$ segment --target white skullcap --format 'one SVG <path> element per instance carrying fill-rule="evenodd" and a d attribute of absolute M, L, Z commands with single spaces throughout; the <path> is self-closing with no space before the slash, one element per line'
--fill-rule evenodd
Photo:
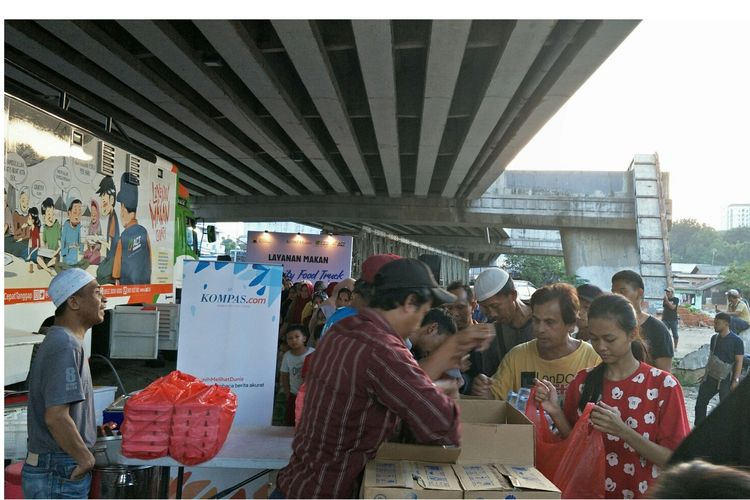
<path fill-rule="evenodd" d="M 80 268 L 71 268 L 61 272 L 54 277 L 51 281 L 48 289 L 48 293 L 56 309 L 71 296 L 96 278 Z"/>
<path fill-rule="evenodd" d="M 477 301 L 483 301 L 497 294 L 507 283 L 510 278 L 508 273 L 502 269 L 493 267 L 493 268 L 486 269 L 479 274 L 475 281 L 474 290 Z"/>

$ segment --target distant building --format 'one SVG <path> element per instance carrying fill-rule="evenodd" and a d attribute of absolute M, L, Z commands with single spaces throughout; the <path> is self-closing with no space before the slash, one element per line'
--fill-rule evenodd
<path fill-rule="evenodd" d="M 750 204 L 730 204 L 726 210 L 726 226 L 727 230 L 742 227 L 750 227 Z"/>
<path fill-rule="evenodd" d="M 723 287 L 724 279 L 719 276 L 727 267 L 707 264 L 685 263 L 672 263 L 672 285 L 675 289 L 675 295 L 679 298 L 682 305 L 691 306 L 701 309 L 705 307 L 710 309 L 717 304 L 722 304 L 726 301 L 724 294 L 725 288 Z"/>

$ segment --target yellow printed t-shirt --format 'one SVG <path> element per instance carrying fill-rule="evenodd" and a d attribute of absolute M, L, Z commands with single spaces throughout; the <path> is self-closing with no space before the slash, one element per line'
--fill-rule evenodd
<path fill-rule="evenodd" d="M 730 303 L 728 310 L 731 312 L 737 312 L 739 318 L 747 322 L 750 322 L 750 312 L 744 302 L 740 300 L 735 307 L 732 307 Z"/>
<path fill-rule="evenodd" d="M 564 402 L 564 394 L 569 384 L 580 370 L 592 367 L 600 363 L 601 359 L 590 344 L 583 341 L 574 352 L 561 358 L 553 360 L 545 360 L 538 355 L 537 340 L 535 339 L 512 348 L 503 359 L 492 380 L 491 393 L 495 399 L 506 399 L 509 390 L 518 391 L 522 383 L 522 377 L 528 385 L 534 377 L 548 380 L 556 386 L 560 398 Z"/>

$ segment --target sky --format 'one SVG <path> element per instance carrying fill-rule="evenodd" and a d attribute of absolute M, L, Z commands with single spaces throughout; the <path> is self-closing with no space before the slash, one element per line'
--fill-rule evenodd
<path fill-rule="evenodd" d="M 509 169 L 560 170 L 626 170 L 635 154 L 658 153 L 662 170 L 670 173 L 670 194 L 673 205 L 673 220 L 692 218 L 719 229 L 723 228 L 722 209 L 731 203 L 750 203 L 750 166 L 748 118 L 750 114 L 750 66 L 747 53 L 750 46 L 750 27 L 746 21 L 708 20 L 685 20 L 671 21 L 646 19 L 640 23 L 630 35 L 509 164 Z"/>

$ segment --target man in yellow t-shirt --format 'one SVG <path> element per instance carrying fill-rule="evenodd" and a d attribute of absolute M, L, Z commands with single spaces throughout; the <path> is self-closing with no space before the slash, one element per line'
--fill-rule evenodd
<path fill-rule="evenodd" d="M 725 293 L 728 299 L 727 310 L 727 314 L 738 317 L 746 322 L 750 323 L 750 311 L 745 303 L 741 299 L 739 291 L 735 289 L 731 289 Z"/>
<path fill-rule="evenodd" d="M 516 346 L 504 357 L 495 375 L 490 379 L 484 379 L 480 382 L 475 381 L 472 394 L 497 399 L 506 399 L 509 390 L 517 391 L 522 387 L 532 387 L 534 378 L 548 380 L 554 384 L 562 398 L 568 385 L 579 371 L 599 364 L 601 360 L 589 343 L 572 338 L 570 334 L 575 328 L 579 303 L 575 288 L 567 284 L 562 283 L 542 287 L 531 296 L 532 318 L 536 339 Z"/>

